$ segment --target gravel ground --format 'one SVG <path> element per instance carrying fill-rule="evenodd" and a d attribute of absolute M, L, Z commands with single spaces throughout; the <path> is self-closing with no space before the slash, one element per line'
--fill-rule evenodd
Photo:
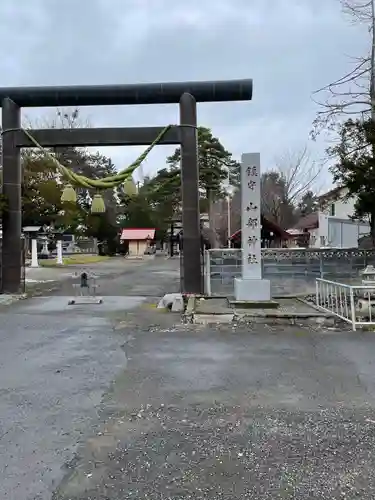
<path fill-rule="evenodd" d="M 372 334 L 313 329 L 270 327 L 259 325 L 244 327 L 180 325 L 172 314 L 156 313 L 144 307 L 126 314 L 117 332 L 123 338 L 128 364 L 102 402 L 101 417 L 105 423 L 79 450 L 77 461 L 55 493 L 54 500 L 197 499 L 374 499 L 375 493 L 373 446 L 375 439 L 375 371 L 372 353 L 375 341 Z"/>
<path fill-rule="evenodd" d="M 145 408 L 127 422 L 128 432 L 140 434 L 131 440 L 121 439 L 104 457 L 88 463 L 85 469 L 85 477 L 79 482 L 85 484 L 85 489 L 76 496 L 65 496 L 56 498 L 103 499 L 207 499 L 246 499 L 293 499 L 374 498 L 372 450 L 374 443 L 373 424 L 364 417 L 360 420 L 350 412 L 338 415 L 335 411 L 322 410 L 319 414 L 299 414 L 295 412 L 262 410 L 245 411 L 241 405 L 232 406 L 217 403 L 208 407 L 198 406 L 187 408 L 171 405 Z M 147 430 L 137 432 L 138 428 L 146 429 L 145 423 L 138 426 L 134 421 L 139 418 L 147 421 Z M 103 475 L 103 461 L 107 470 Z"/>

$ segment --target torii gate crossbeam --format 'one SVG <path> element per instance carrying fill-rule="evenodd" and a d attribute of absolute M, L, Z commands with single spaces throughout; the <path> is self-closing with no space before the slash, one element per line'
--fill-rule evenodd
<path fill-rule="evenodd" d="M 18 293 L 21 281 L 22 248 L 21 244 L 22 210 L 21 188 L 22 178 L 20 155 L 20 148 L 33 146 L 21 130 L 21 107 L 50 107 L 108 105 L 129 105 L 179 103 L 180 111 L 180 125 L 171 128 L 161 143 L 166 144 L 181 144 L 181 187 L 182 199 L 183 251 L 182 273 L 182 293 L 203 294 L 203 283 L 201 270 L 198 172 L 196 102 L 243 101 L 252 99 L 252 79 L 242 80 L 116 85 L 50 87 L 32 87 L 0 88 L 0 100 L 2 108 L 2 141 L 3 193 L 7 201 L 7 209 L 3 212 L 2 223 L 3 238 L 2 245 L 2 262 L 1 293 Z M 41 145 L 47 147 L 70 145 L 70 146 L 141 145 L 151 144 L 161 130 L 157 127 L 143 127 L 141 128 L 115 128 L 64 130 L 35 130 L 31 131 Z"/>

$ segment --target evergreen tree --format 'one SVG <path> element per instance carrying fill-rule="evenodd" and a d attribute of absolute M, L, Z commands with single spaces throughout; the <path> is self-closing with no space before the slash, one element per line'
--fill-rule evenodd
<path fill-rule="evenodd" d="M 360 219 L 368 218 L 370 225 L 373 242 L 375 242 L 375 141 L 375 128 L 372 120 L 358 120 L 348 119 L 340 128 L 338 144 L 328 149 L 329 154 L 337 158 L 337 162 L 330 168 L 333 175 L 334 182 L 347 189 L 347 197 L 355 197 L 355 212 L 354 216 Z"/>

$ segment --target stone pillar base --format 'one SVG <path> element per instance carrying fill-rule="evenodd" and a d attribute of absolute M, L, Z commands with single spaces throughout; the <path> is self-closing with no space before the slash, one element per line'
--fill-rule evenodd
<path fill-rule="evenodd" d="M 261 279 L 239 278 L 235 278 L 234 288 L 235 292 L 235 299 L 238 301 L 269 301 L 271 298 L 271 286 L 269 280 Z"/>

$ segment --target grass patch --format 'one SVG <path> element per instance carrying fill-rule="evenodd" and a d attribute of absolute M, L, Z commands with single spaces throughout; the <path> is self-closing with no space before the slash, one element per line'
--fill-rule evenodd
<path fill-rule="evenodd" d="M 153 303 L 144 303 L 140 306 L 143 308 L 148 309 L 157 309 L 157 305 L 159 304 Z"/>
<path fill-rule="evenodd" d="M 93 264 L 105 261 L 111 258 L 108 256 L 90 255 L 82 254 L 78 254 L 76 255 L 72 255 L 67 257 L 63 257 L 63 266 L 72 265 L 80 265 Z M 39 259 L 39 265 L 43 267 L 62 267 L 61 265 L 57 264 L 56 259 Z"/>

